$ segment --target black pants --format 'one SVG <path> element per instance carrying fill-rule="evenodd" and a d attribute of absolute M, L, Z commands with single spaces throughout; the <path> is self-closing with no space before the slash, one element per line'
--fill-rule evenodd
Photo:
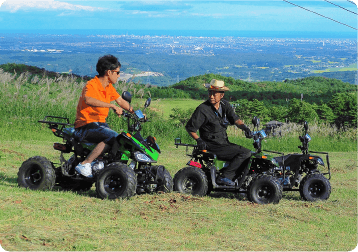
<path fill-rule="evenodd" d="M 231 143 L 223 145 L 208 145 L 208 150 L 216 154 L 218 159 L 226 161 L 230 161 L 230 165 L 226 167 L 221 170 L 221 175 L 231 180 L 232 180 L 243 171 L 244 167 L 247 163 L 247 162 L 251 156 L 251 151 L 248 149 L 238 145 Z"/>

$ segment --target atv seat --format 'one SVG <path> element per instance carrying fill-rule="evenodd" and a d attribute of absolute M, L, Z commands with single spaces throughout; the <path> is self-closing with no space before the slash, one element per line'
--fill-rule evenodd
<path fill-rule="evenodd" d="M 63 132 L 74 138 L 76 142 L 80 143 L 84 148 L 94 149 L 93 148 L 95 147 L 96 143 L 93 143 L 85 140 L 81 141 L 80 140 L 74 133 L 75 133 L 75 129 L 72 127 L 70 128 L 65 128 L 64 127 Z"/>
<path fill-rule="evenodd" d="M 303 154 L 293 153 L 295 154 L 290 154 L 283 156 L 279 156 L 274 158 L 279 164 L 281 166 L 290 167 L 290 170 L 294 170 L 299 169 L 300 165 L 301 164 L 296 161 L 300 158 L 297 158 L 297 156 L 301 157 L 302 155 Z"/>

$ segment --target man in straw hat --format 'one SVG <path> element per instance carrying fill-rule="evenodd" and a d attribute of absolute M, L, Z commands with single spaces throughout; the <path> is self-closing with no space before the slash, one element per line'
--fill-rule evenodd
<path fill-rule="evenodd" d="M 250 158 L 251 154 L 250 150 L 238 145 L 229 142 L 226 130 L 229 124 L 234 125 L 234 124 L 245 132 L 246 137 L 249 137 L 251 133 L 250 129 L 241 121 L 227 100 L 223 100 L 224 92 L 229 90 L 229 88 L 225 86 L 224 81 L 214 79 L 208 84 L 203 84 L 208 90 L 208 100 L 198 106 L 187 123 L 186 128 L 190 136 L 196 140 L 199 149 L 203 150 L 205 149 L 214 153 L 221 160 L 230 161 L 229 165 L 221 170 L 221 173 L 216 180 L 216 184 L 231 186 L 236 185 L 233 181 L 240 173 L 236 171 L 242 172 L 243 169 L 239 169 L 242 164 Z M 200 136 L 195 132 L 199 131 Z"/>

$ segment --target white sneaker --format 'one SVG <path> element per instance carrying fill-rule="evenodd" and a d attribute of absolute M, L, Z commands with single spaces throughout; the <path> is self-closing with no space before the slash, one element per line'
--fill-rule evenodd
<path fill-rule="evenodd" d="M 81 164 L 80 162 L 75 168 L 76 171 L 82 175 L 86 177 L 91 178 L 93 177 L 92 172 L 92 170 L 91 163 Z"/>

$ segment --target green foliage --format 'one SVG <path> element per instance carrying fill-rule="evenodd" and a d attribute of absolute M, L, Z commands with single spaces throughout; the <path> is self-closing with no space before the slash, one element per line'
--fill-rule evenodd
<path fill-rule="evenodd" d="M 172 112 L 170 115 L 170 119 L 174 120 L 179 122 L 178 126 L 183 126 L 187 123 L 191 116 L 193 112 L 193 110 L 191 109 L 185 109 L 187 110 L 179 108 L 174 108 L 173 107 Z"/>
<path fill-rule="evenodd" d="M 327 105 L 328 104 L 322 103 L 316 110 L 316 111 L 320 119 L 329 123 L 333 123 L 334 122 L 336 117 L 334 113 L 333 112 L 332 108 Z"/>
<path fill-rule="evenodd" d="M 250 122 L 253 117 L 256 116 L 262 121 L 266 122 L 270 121 L 270 111 L 265 105 L 262 101 L 258 101 L 257 99 L 252 100 L 254 101 L 250 101 L 243 99 L 237 101 L 234 106 L 235 106 L 235 111 L 239 116 L 241 119 L 247 122 Z"/>
<path fill-rule="evenodd" d="M 329 105 L 332 109 L 336 117 L 335 122 L 335 124 L 339 127 L 345 128 L 348 127 L 357 127 L 357 93 L 338 93 L 333 96 L 333 97 L 331 101 L 330 100 Z"/>
<path fill-rule="evenodd" d="M 289 106 L 288 117 L 291 122 L 301 123 L 305 121 L 312 122 L 316 119 L 318 118 L 318 114 L 316 112 L 310 104 L 304 101 L 301 101 L 297 99 L 292 99 Z"/>
<path fill-rule="evenodd" d="M 271 119 L 272 120 L 278 121 L 285 122 L 285 121 L 288 117 L 288 110 L 287 106 L 283 106 L 278 105 L 274 106 L 270 106 L 269 108 Z"/>

